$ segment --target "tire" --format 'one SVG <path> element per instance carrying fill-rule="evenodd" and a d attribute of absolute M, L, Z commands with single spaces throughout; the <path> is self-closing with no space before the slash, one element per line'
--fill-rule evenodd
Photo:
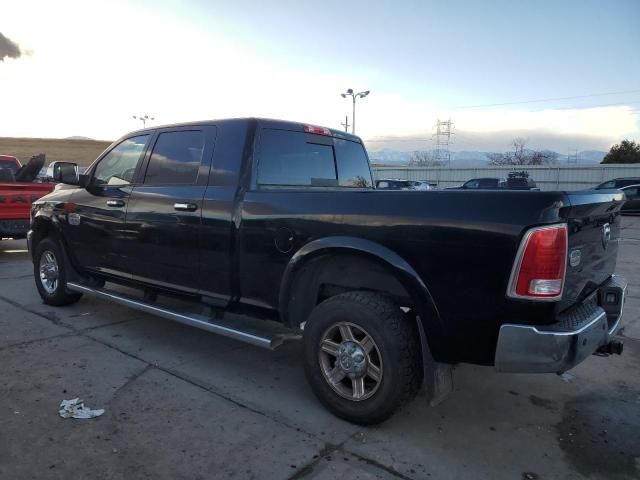
<path fill-rule="evenodd" d="M 82 297 L 82 293 L 68 293 L 66 289 L 67 267 L 65 261 L 65 257 L 61 245 L 55 238 L 47 237 L 37 244 L 34 255 L 34 272 L 35 282 L 39 293 L 45 304 L 56 306 L 70 305 L 78 301 Z M 48 275 L 48 279 L 43 277 Z"/>
<path fill-rule="evenodd" d="M 339 417 L 355 424 L 366 425 L 379 423 L 391 417 L 398 409 L 415 396 L 421 384 L 422 374 L 419 333 L 416 324 L 409 319 L 396 304 L 382 295 L 368 292 L 355 291 L 331 297 L 318 305 L 311 313 L 305 325 L 303 336 L 303 359 L 306 376 L 313 391 L 326 408 Z"/>

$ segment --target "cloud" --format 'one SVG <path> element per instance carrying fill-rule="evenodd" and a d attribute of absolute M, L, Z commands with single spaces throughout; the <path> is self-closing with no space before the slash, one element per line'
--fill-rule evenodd
<path fill-rule="evenodd" d="M 21 50 L 18 44 L 14 42 L 8 38 L 0 32 L 0 62 L 4 61 L 5 58 L 19 58 L 22 54 Z"/>
<path fill-rule="evenodd" d="M 450 151 L 476 150 L 481 151 L 502 151 L 510 149 L 510 142 L 517 137 L 528 139 L 529 148 L 554 150 L 560 152 L 565 152 L 569 149 L 592 150 L 608 150 L 611 145 L 625 138 L 637 139 L 640 134 L 637 124 L 638 115 L 633 111 L 631 105 L 617 107 L 601 107 L 584 109 L 529 111 L 514 111 L 461 113 L 451 117 L 455 125 L 455 132 L 451 138 Z M 435 140 L 432 134 L 432 130 L 427 127 L 418 132 L 403 134 L 391 131 L 389 135 L 364 135 L 368 148 L 374 151 L 386 148 L 402 151 L 435 149 Z"/>

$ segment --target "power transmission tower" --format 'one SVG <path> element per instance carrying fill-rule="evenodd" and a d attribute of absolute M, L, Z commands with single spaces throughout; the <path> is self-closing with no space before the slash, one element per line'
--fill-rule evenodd
<path fill-rule="evenodd" d="M 348 127 L 351 126 L 348 122 L 348 115 L 345 115 L 345 122 L 340 124 L 344 127 L 346 133 L 347 132 L 348 134 Z"/>
<path fill-rule="evenodd" d="M 577 147 L 573 149 L 568 149 L 567 162 L 567 164 L 578 164 L 579 159 L 579 155 Z"/>
<path fill-rule="evenodd" d="M 454 124 L 450 118 L 447 120 L 442 120 L 438 119 L 435 128 L 435 133 L 431 136 L 435 138 L 435 142 L 434 161 L 442 165 L 450 166 L 451 155 L 449 147 L 452 143 L 451 136 L 454 134 L 453 129 Z"/>

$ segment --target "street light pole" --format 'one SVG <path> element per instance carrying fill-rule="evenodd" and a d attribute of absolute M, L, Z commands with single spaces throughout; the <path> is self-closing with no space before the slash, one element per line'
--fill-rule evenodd
<path fill-rule="evenodd" d="M 367 96 L 370 92 L 369 90 L 356 93 L 354 93 L 353 89 L 349 88 L 346 92 L 341 94 L 342 97 L 345 98 L 348 96 L 352 96 L 352 134 L 356 134 L 355 133 L 356 114 L 355 116 L 356 109 L 356 98 L 363 98 Z"/>
<path fill-rule="evenodd" d="M 156 119 L 153 117 L 148 116 L 150 115 L 144 114 L 146 115 L 141 115 L 139 116 L 133 115 L 132 118 L 135 119 L 142 121 L 143 125 L 143 128 L 146 128 L 146 121 L 152 121 Z"/>

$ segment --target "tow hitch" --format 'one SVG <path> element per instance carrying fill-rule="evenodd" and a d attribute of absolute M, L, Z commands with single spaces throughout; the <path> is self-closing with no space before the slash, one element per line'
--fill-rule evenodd
<path fill-rule="evenodd" d="M 624 345 L 623 341 L 619 340 L 612 340 L 611 342 L 598 348 L 594 354 L 601 356 L 608 356 L 612 354 L 621 355 L 623 351 Z"/>

